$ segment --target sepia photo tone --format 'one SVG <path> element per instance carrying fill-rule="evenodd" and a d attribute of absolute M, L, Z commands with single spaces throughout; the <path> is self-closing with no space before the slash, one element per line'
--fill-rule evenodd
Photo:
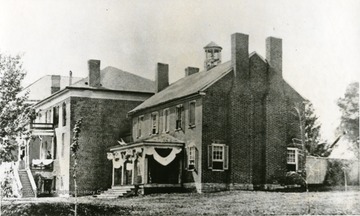
<path fill-rule="evenodd" d="M 286 1 L 282 0 L 264 1 L 163 1 L 79 1 L 58 2 L 42 1 L 0 1 L 0 215 L 269 215 L 360 215 L 359 83 L 360 53 L 360 1 Z"/>

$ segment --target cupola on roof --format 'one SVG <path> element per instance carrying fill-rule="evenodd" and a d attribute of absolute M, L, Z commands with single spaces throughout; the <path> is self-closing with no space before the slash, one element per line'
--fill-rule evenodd
<path fill-rule="evenodd" d="M 211 48 L 217 48 L 222 49 L 222 47 L 216 44 L 216 43 L 212 41 L 204 47 L 204 49 Z"/>

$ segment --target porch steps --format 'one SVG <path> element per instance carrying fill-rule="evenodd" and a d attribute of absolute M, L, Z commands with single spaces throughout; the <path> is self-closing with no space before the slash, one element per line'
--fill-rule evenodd
<path fill-rule="evenodd" d="M 103 192 L 99 195 L 98 194 L 97 198 L 106 199 L 115 199 L 120 197 L 124 197 L 129 195 L 131 194 L 135 194 L 135 186 L 131 185 L 127 186 L 114 186 L 111 188 Z"/>
<path fill-rule="evenodd" d="M 32 188 L 31 183 L 26 170 L 20 170 L 18 171 L 20 180 L 22 185 L 22 197 L 25 198 L 31 197 L 35 197 L 35 194 Z"/>

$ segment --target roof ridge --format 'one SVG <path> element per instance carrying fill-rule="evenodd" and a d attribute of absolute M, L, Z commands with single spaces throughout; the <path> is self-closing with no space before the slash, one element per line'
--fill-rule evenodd
<path fill-rule="evenodd" d="M 127 73 L 129 75 L 138 77 L 144 79 L 154 82 L 154 81 L 148 78 L 143 77 L 139 75 L 126 71 L 113 66 L 108 66 L 104 68 L 100 71 L 103 71 L 110 68 L 115 69 L 124 73 Z"/>

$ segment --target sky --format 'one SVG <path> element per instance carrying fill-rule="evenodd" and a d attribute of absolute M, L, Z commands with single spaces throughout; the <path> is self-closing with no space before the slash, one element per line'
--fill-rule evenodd
<path fill-rule="evenodd" d="M 151 79 L 155 78 L 155 66 L 157 62 L 169 63 L 170 75 L 170 83 L 184 77 L 184 69 L 189 66 L 203 68 L 204 54 L 203 47 L 212 40 L 223 47 L 223 62 L 230 60 L 230 34 L 237 32 L 249 34 L 249 52 L 255 51 L 265 58 L 265 38 L 271 36 L 283 39 L 283 77 L 291 85 L 303 96 L 312 101 L 322 124 L 322 136 L 332 142 L 336 135 L 335 130 L 339 123 L 340 113 L 335 101 L 344 94 L 347 84 L 359 80 L 360 64 L 360 0 L 335 0 L 303 0 L 299 1 L 279 0 L 268 1 L 254 0 L 219 1 L 209 0 L 201 0 L 105 1 L 42 1 L 38 0 L 20 1 L 0 1 L 0 52 L 11 54 L 23 54 L 24 67 L 28 72 L 23 84 L 25 86 L 45 75 L 55 74 L 67 76 L 71 69 L 73 76 L 87 77 L 87 59 L 101 59 L 101 68 L 112 66 Z"/>

